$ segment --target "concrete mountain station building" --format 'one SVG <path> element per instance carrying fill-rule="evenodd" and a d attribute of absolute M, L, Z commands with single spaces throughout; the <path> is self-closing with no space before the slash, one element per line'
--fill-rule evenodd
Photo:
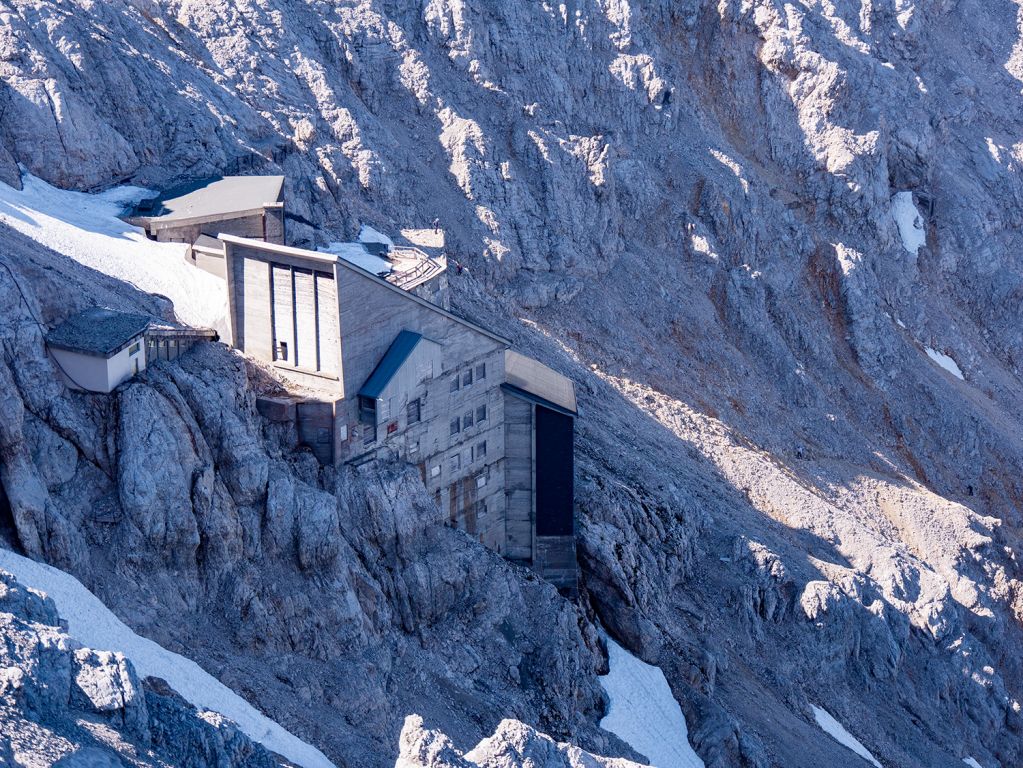
<path fill-rule="evenodd" d="M 513 561 L 531 566 L 563 591 L 576 590 L 573 435 L 577 408 L 573 382 L 542 363 L 514 351 L 507 339 L 448 310 L 446 259 L 436 230 L 403 230 L 400 244 L 366 227 L 356 243 L 334 244 L 322 252 L 286 246 L 283 177 L 226 177 L 174 190 L 127 214 L 126 219 L 145 227 L 150 237 L 188 243 L 186 261 L 225 279 L 230 313 L 230 338 L 223 339 L 245 354 L 270 364 L 302 390 L 285 398 L 263 397 L 258 402 L 260 412 L 269 420 L 294 422 L 299 442 L 308 446 L 322 463 L 361 464 L 376 459 L 407 462 L 418 467 L 424 483 L 451 524 Z"/>

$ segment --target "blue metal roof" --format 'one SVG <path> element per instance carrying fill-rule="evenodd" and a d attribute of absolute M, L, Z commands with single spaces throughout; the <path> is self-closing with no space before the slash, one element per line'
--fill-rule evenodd
<path fill-rule="evenodd" d="M 361 396 L 377 399 L 397 372 L 405 362 L 422 339 L 422 335 L 403 329 L 397 336 L 383 357 L 358 393 Z"/>

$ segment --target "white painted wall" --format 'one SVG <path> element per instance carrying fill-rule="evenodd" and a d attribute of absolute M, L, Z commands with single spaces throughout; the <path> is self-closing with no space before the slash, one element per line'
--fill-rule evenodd
<path fill-rule="evenodd" d="M 49 351 L 62 370 L 62 377 L 70 387 L 94 392 L 109 393 L 121 383 L 134 375 L 133 360 L 138 359 L 140 372 L 146 368 L 145 346 L 143 337 L 141 335 L 131 342 L 139 344 L 139 351 L 133 355 L 129 355 L 130 345 L 109 359 L 51 347 Z"/>
<path fill-rule="evenodd" d="M 83 389 L 95 392 L 109 392 L 109 380 L 107 370 L 107 361 L 103 358 L 55 348 L 50 348 L 50 352 L 62 370 L 62 377 L 67 385 L 76 389 Z"/>
<path fill-rule="evenodd" d="M 106 361 L 108 378 L 107 392 L 111 391 L 124 381 L 132 377 L 135 373 L 133 363 L 137 359 L 139 373 L 146 368 L 146 361 L 144 337 L 140 335 L 135 339 L 124 349 Z M 133 356 L 128 353 L 136 343 L 140 348 Z"/>

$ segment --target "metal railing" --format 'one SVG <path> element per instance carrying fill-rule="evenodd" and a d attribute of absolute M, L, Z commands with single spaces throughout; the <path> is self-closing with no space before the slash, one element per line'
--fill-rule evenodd
<path fill-rule="evenodd" d="M 442 257 L 438 259 L 432 258 L 422 251 L 416 248 L 403 248 L 400 252 L 413 254 L 419 263 L 413 269 L 399 272 L 393 271 L 387 278 L 389 282 L 404 290 L 409 290 L 443 272 L 446 268 L 446 260 Z"/>

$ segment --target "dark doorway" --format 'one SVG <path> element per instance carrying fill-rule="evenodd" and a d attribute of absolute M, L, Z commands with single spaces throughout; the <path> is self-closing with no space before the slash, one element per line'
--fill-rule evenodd
<path fill-rule="evenodd" d="M 573 453 L 574 431 L 574 421 L 572 417 L 537 404 L 535 408 L 536 502 L 536 536 L 569 536 L 574 534 L 574 457 Z"/>

